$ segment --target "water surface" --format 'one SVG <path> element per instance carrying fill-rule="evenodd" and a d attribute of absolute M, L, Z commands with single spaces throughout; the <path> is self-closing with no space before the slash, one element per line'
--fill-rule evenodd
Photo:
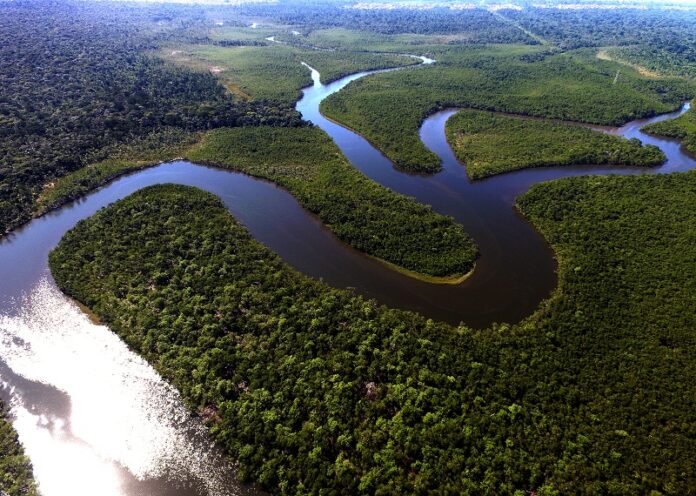
<path fill-rule="evenodd" d="M 122 177 L 90 195 L 33 221 L 0 240 L 0 395 L 10 405 L 16 428 L 34 466 L 36 478 L 44 496 L 84 495 L 171 496 L 258 494 L 258 490 L 236 483 L 234 466 L 212 446 L 201 423 L 189 414 L 178 393 L 107 328 L 94 323 L 56 288 L 47 265 L 48 253 L 71 227 L 103 207 L 151 184 L 172 183 L 194 186 L 216 194 L 253 235 L 298 270 L 342 289 L 347 287 L 392 306 L 414 310 L 437 319 L 483 327 L 494 321 L 514 322 L 531 313 L 556 285 L 555 260 L 544 240 L 513 208 L 515 198 L 536 182 L 561 177 L 587 174 L 671 172 L 693 168 L 696 164 L 675 141 L 647 136 L 638 129 L 647 122 L 674 117 L 677 113 L 631 124 L 607 131 L 660 146 L 669 160 L 657 169 L 595 167 L 571 167 L 524 170 L 475 182 L 467 180 L 464 166 L 456 160 L 444 137 L 444 125 L 455 110 L 440 111 L 423 122 L 420 138 L 442 159 L 443 172 L 427 177 L 400 173 L 383 155 L 360 136 L 320 115 L 319 104 L 325 97 L 368 73 L 355 74 L 323 86 L 316 71 L 311 71 L 314 85 L 306 89 L 296 108 L 327 132 L 355 167 L 384 186 L 412 196 L 460 222 L 479 245 L 482 255 L 471 278 L 457 286 L 428 284 L 399 274 L 341 242 L 314 216 L 302 209 L 291 195 L 272 184 L 237 173 L 176 161 Z"/>
<path fill-rule="evenodd" d="M 375 181 L 393 190 L 413 197 L 419 202 L 430 205 L 438 212 L 451 216 L 473 237 L 481 252 L 472 276 L 457 286 L 427 284 L 402 278 L 381 295 L 377 295 L 377 281 L 363 280 L 352 284 L 361 291 L 391 305 L 415 310 L 437 319 L 482 328 L 494 322 L 517 322 L 532 313 L 543 299 L 549 296 L 557 282 L 556 263 L 551 249 L 533 226 L 524 219 L 514 207 L 516 198 L 538 182 L 564 177 L 594 174 L 629 174 L 662 173 L 688 170 L 696 167 L 696 162 L 675 140 L 650 136 L 640 131 L 640 127 L 653 122 L 674 118 L 688 110 L 688 102 L 677 112 L 631 122 L 620 128 L 602 128 L 607 132 L 659 146 L 668 159 L 661 167 L 649 168 L 592 165 L 553 167 L 521 170 L 476 181 L 469 181 L 464 165 L 457 160 L 446 139 L 445 124 L 457 109 L 449 109 L 436 113 L 425 120 L 420 129 L 420 138 L 441 160 L 443 171 L 431 176 L 404 173 L 395 169 L 391 161 L 365 139 L 351 130 L 324 117 L 319 110 L 320 102 L 328 96 L 369 73 L 356 74 L 327 85 L 322 85 L 317 71 L 312 70 L 314 85 L 304 90 L 303 97 L 296 106 L 303 116 L 327 132 L 353 165 Z"/>

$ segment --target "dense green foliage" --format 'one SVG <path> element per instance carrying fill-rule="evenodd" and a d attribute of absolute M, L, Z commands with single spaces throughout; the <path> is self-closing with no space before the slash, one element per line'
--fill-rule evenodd
<path fill-rule="evenodd" d="M 638 67 L 652 74 L 665 74 L 692 78 L 696 78 L 696 58 L 690 62 L 684 59 L 681 54 L 669 52 L 663 49 L 644 46 L 631 46 L 627 47 L 613 47 L 603 50 L 611 59 Z"/>
<path fill-rule="evenodd" d="M 688 63 L 696 63 L 696 12 L 675 10 L 615 9 L 544 9 L 529 8 L 519 11 L 506 11 L 505 15 L 519 22 L 521 26 L 565 49 L 584 47 L 623 46 L 635 45 L 661 50 Z"/>
<path fill-rule="evenodd" d="M 49 183 L 37 201 L 37 215 L 84 195 L 118 176 L 169 160 L 181 158 L 240 171 L 275 182 L 289 190 L 303 206 L 319 216 L 338 237 L 360 250 L 411 271 L 433 277 L 464 275 L 472 269 L 477 253 L 474 243 L 458 224 L 422 205 L 380 186 L 366 178 L 349 164 L 329 138 L 319 128 L 276 128 L 260 126 L 217 130 L 195 135 L 179 132 L 175 129 L 166 129 L 156 135 L 113 148 L 109 159 L 89 165 Z"/>
<path fill-rule="evenodd" d="M 617 9 L 613 10 L 599 9 L 567 10 L 545 9 L 527 9 L 517 12 L 506 12 L 505 15 L 519 23 L 523 27 L 549 40 L 564 49 L 583 47 L 610 47 L 605 50 L 615 60 L 642 67 L 654 73 L 696 77 L 696 12 L 690 11 L 669 10 Z"/>
<path fill-rule="evenodd" d="M 329 97 L 322 105 L 322 112 L 360 132 L 373 142 L 399 166 L 407 170 L 436 171 L 440 166 L 437 157 L 426 149 L 418 137 L 418 129 L 424 117 L 438 108 L 458 106 L 593 123 L 613 125 L 675 109 L 685 97 L 693 94 L 694 88 L 682 80 L 674 78 L 645 78 L 629 67 L 615 62 L 598 60 L 590 50 L 558 54 L 544 47 L 499 46 L 478 48 L 441 47 L 434 55 L 438 62 L 431 66 L 373 76 L 353 82 L 344 90 Z"/>
<path fill-rule="evenodd" d="M 233 101 L 212 75 L 176 68 L 141 53 L 152 46 L 128 20 L 128 15 L 114 23 L 98 9 L 83 11 L 79 4 L 32 1 L 0 2 L 0 235 L 30 217 L 35 196 L 48 181 L 93 162 L 108 158 L 101 150 L 169 126 L 191 131 L 226 126 L 267 124 L 283 126 L 300 124 L 299 116 L 290 105 Z"/>
<path fill-rule="evenodd" d="M 520 210 L 536 224 L 559 254 L 559 287 L 537 312 L 521 324 L 471 332 L 388 307 L 299 275 L 248 235 L 213 196 L 188 187 L 151 187 L 101 211 L 69 232 L 49 260 L 59 287 L 85 304 L 172 382 L 192 408 L 203 412 L 217 443 L 240 462 L 241 475 L 281 494 L 539 494 L 679 495 L 696 493 L 696 352 L 694 300 L 696 293 L 696 172 L 665 176 L 578 178 L 537 185 L 519 201 Z M 236 8 L 91 6 L 87 3 L 18 0 L 0 4 L 0 232 L 70 198 L 74 198 L 119 174 L 179 155 L 265 178 L 284 186 L 345 241 L 366 252 L 417 272 L 444 276 L 469 270 L 476 252 L 467 234 L 449 219 L 369 181 L 351 167 L 319 129 L 269 127 L 303 125 L 289 104 L 310 80 L 301 60 L 317 67 L 326 81 L 351 71 L 410 63 L 410 59 L 365 51 L 411 52 L 435 56 L 438 64 L 362 79 L 325 103 L 324 111 L 368 136 L 400 166 L 412 170 L 437 171 L 437 158 L 423 147 L 416 133 L 424 115 L 447 106 L 471 107 L 450 122 L 450 135 L 465 161 L 487 160 L 469 172 L 484 174 L 551 161 L 653 161 L 655 151 L 577 128 L 488 114 L 485 110 L 613 125 L 674 108 L 695 89 L 682 79 L 641 75 L 631 64 L 667 74 L 687 74 L 694 57 L 693 14 L 531 9 L 499 15 L 484 10 L 406 9 L 365 10 L 291 0 L 277 5 L 243 5 Z M 34 494 L 29 465 L 9 424 L 0 419 L 0 489 L 11 494 Z M 694 111 L 679 119 L 650 126 L 649 131 L 679 138 L 694 150 Z M 294 46 L 271 44 L 261 39 L 276 33 L 276 26 L 252 32 L 238 14 L 280 22 L 278 38 Z M 605 47 L 616 61 L 595 59 L 597 47 Z M 461 134 L 475 125 L 476 142 Z M 305 45 L 318 45 L 336 52 L 308 50 Z M 495 41 L 520 45 L 475 46 Z M 162 57 L 182 63 L 183 68 L 166 64 Z M 595 47 L 564 53 L 559 48 Z"/>
<path fill-rule="evenodd" d="M 36 202 L 35 215 L 39 215 L 85 195 L 119 176 L 183 156 L 200 138 L 199 133 L 188 133 L 176 128 L 164 128 L 145 136 L 111 146 L 105 151 L 109 158 L 101 161 L 89 164 L 77 170 L 48 183 L 42 191 Z"/>
<path fill-rule="evenodd" d="M 270 180 L 288 189 L 304 207 L 316 214 L 339 238 L 364 252 L 415 272 L 435 276 L 461 275 L 470 272 L 477 254 L 475 246 L 462 227 L 447 217 L 436 213 L 430 208 L 389 190 L 368 179 L 350 165 L 327 135 L 318 128 L 275 128 L 260 127 L 215 130 L 205 135 L 201 144 L 186 152 L 186 157 L 194 162 L 207 163 L 230 168 Z"/>
<path fill-rule="evenodd" d="M 639 139 L 630 140 L 592 130 L 586 127 L 472 110 L 462 110 L 449 119 L 446 126 L 447 137 L 458 159 L 465 163 L 468 176 L 473 179 L 477 179 L 522 168 L 555 165 L 590 164 L 603 164 L 648 166 L 661 164 L 666 158 L 656 146 L 641 146 Z"/>
<path fill-rule="evenodd" d="M 410 313 L 380 307 L 349 292 L 331 289 L 296 273 L 248 235 L 212 196 L 185 187 L 151 187 L 115 204 L 70 231 L 49 259 L 59 287 L 83 302 L 176 385 L 193 408 L 207 408 L 211 431 L 219 443 L 239 460 L 242 474 L 282 494 L 540 494 L 682 495 L 696 492 L 694 439 L 696 422 L 696 316 L 693 311 L 696 208 L 696 173 L 657 176 L 576 178 L 537 185 L 520 202 L 521 210 L 538 225 L 560 255 L 560 288 L 535 316 L 517 326 L 501 326 L 479 332 L 450 328 Z"/>
<path fill-rule="evenodd" d="M 451 10 L 446 8 L 420 9 L 397 8 L 389 9 L 362 9 L 338 3 L 316 1 L 296 0 L 270 4 L 246 5 L 242 10 L 249 15 L 267 18 L 281 23 L 302 27 L 307 30 L 330 28 L 359 28 L 364 31 L 385 34 L 411 33 L 420 35 L 427 34 L 452 34 L 467 42 L 486 43 L 536 43 L 523 32 L 484 9 Z"/>
<path fill-rule="evenodd" d="M 680 139 L 687 150 L 696 155 L 696 109 L 693 107 L 683 115 L 675 119 L 662 121 L 657 123 L 651 124 L 642 128 L 643 131 L 653 134 L 665 136 Z"/>
<path fill-rule="evenodd" d="M 16 433 L 6 416 L 7 413 L 2 402 L 0 400 L 0 493 L 9 496 L 34 496 L 38 495 L 33 478 L 31 464 L 24 454 Z"/>
<path fill-rule="evenodd" d="M 305 62 L 319 70 L 325 83 L 335 80 L 347 74 L 366 70 L 400 66 L 418 63 L 414 59 L 397 55 L 335 51 L 329 52 L 297 48 L 285 45 L 268 42 L 267 46 L 240 46 L 226 47 L 208 44 L 194 45 L 179 45 L 160 50 L 159 55 L 166 60 L 185 66 L 214 73 L 232 93 L 243 97 L 258 100 L 270 99 L 290 103 L 294 102 L 300 97 L 300 89 L 312 84 L 309 70 L 300 63 Z"/>

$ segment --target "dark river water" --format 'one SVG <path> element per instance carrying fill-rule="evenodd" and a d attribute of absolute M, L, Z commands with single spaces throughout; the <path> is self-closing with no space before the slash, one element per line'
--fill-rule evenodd
<path fill-rule="evenodd" d="M 348 129 L 323 117 L 319 111 L 319 102 L 365 74 L 356 74 L 325 86 L 318 83 L 318 73 L 313 71 L 314 86 L 306 90 L 297 107 L 305 118 L 313 122 L 328 133 L 353 165 L 375 181 L 393 190 L 416 198 L 419 202 L 431 205 L 436 211 L 453 217 L 473 237 L 481 253 L 472 276 L 459 285 L 439 285 L 420 282 L 404 276 L 390 276 L 374 271 L 371 277 L 363 278 L 362 274 L 350 281 L 325 275 L 325 280 L 332 285 L 355 287 L 361 292 L 393 306 L 415 310 L 434 318 L 454 323 L 463 322 L 474 327 L 485 327 L 494 322 L 516 322 L 533 312 L 556 285 L 556 263 L 551 250 L 536 230 L 514 209 L 515 199 L 535 183 L 556 178 L 592 174 L 632 174 L 672 172 L 696 167 L 696 161 L 685 153 L 675 140 L 653 137 L 640 132 L 640 127 L 648 123 L 675 117 L 689 109 L 689 103 L 677 112 L 643 120 L 634 121 L 620 128 L 605 128 L 601 130 L 659 146 L 667 157 L 666 164 L 652 169 L 624 167 L 588 166 L 553 167 L 522 170 L 473 182 L 468 179 L 465 168 L 455 157 L 446 140 L 444 125 L 455 109 L 441 111 L 426 119 L 420 129 L 420 136 L 425 145 L 440 157 L 444 171 L 430 176 L 407 174 L 396 170 L 388 159 L 365 139 Z"/>
<path fill-rule="evenodd" d="M 177 392 L 106 327 L 94 323 L 56 288 L 47 266 L 47 256 L 66 231 L 101 208 L 152 184 L 173 183 L 195 186 L 218 195 L 233 214 L 261 241 L 295 268 L 336 287 L 346 287 L 390 305 L 415 310 L 433 318 L 480 327 L 495 321 L 515 322 L 530 314 L 557 284 L 553 254 L 539 234 L 513 208 L 515 198 L 536 182 L 573 175 L 660 173 L 691 169 L 696 163 L 675 141 L 643 135 L 638 128 L 648 122 L 675 117 L 676 113 L 605 130 L 659 146 L 669 158 L 663 166 L 655 169 L 588 167 L 549 168 L 520 171 L 472 183 L 467 179 L 464 166 L 456 161 L 444 137 L 444 125 L 454 110 L 441 111 L 427 119 L 420 130 L 423 142 L 442 158 L 443 172 L 427 177 L 401 173 L 377 150 L 357 134 L 320 116 L 319 103 L 327 96 L 368 73 L 355 74 L 323 86 L 316 71 L 312 72 L 315 85 L 306 89 L 297 105 L 304 117 L 327 131 L 354 166 L 376 181 L 455 218 L 472 235 L 482 253 L 472 277 L 458 286 L 423 283 L 395 272 L 342 243 L 288 193 L 269 183 L 240 174 L 178 161 L 124 176 L 82 199 L 35 220 L 0 241 L 0 396 L 10 405 L 16 429 L 34 466 L 36 478 L 44 496 L 84 495 L 173 496 L 259 494 L 258 490 L 236 483 L 234 467 L 211 444 L 202 425 L 188 413 Z"/>

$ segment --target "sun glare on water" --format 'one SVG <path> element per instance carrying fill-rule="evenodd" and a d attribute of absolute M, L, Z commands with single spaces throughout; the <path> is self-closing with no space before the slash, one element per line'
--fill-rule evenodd
<path fill-rule="evenodd" d="M 21 308 L 16 317 L 0 316 L 0 360 L 5 363 L 0 371 L 5 397 L 9 396 L 9 403 L 16 428 L 34 467 L 35 475 L 44 496 L 141 494 L 127 489 L 143 481 L 181 477 L 183 481 L 197 480 L 207 493 L 224 495 L 234 490 L 225 479 L 232 473 L 206 440 L 205 429 L 189 415 L 175 389 L 163 380 L 149 364 L 129 350 L 123 342 L 107 328 L 93 323 L 48 280 L 43 280 L 18 304 Z"/>

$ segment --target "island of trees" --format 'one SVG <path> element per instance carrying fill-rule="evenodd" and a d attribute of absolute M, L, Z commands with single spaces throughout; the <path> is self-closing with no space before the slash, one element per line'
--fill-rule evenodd
<path fill-rule="evenodd" d="M 473 110 L 462 110 L 449 119 L 446 126 L 447 137 L 458 159 L 465 164 L 468 176 L 473 179 L 477 179 L 522 168 L 557 165 L 590 164 L 603 164 L 641 166 L 656 166 L 664 162 L 665 155 L 655 146 L 641 146 L 639 139 L 628 140 L 580 126 Z"/>
<path fill-rule="evenodd" d="M 112 205 L 70 231 L 49 258 L 58 286 L 88 307 L 179 389 L 193 411 L 204 412 L 212 437 L 240 465 L 240 475 L 277 494 L 540 494 L 684 495 L 696 493 L 694 434 L 696 422 L 695 258 L 696 172 L 669 175 L 564 179 L 535 186 L 517 202 L 519 210 L 540 230 L 558 256 L 558 289 L 525 321 L 478 330 L 436 322 L 326 285 L 297 273 L 257 241 L 227 212 L 219 199 L 191 187 L 154 186 Z M 319 68 L 325 83 L 353 71 L 414 64 L 404 53 L 432 56 L 437 64 L 363 78 L 325 101 L 322 111 L 366 136 L 404 171 L 438 172 L 440 163 L 418 138 L 418 128 L 428 114 L 446 107 L 464 108 L 448 124 L 449 139 L 474 179 L 523 167 L 580 163 L 654 165 L 664 158 L 656 149 L 547 119 L 613 125 L 673 110 L 695 95 L 695 13 L 625 9 L 407 9 L 350 8 L 340 2 L 285 0 L 273 5 L 205 6 L 133 5 L 56 0 L 0 1 L 0 237 L 37 215 L 80 197 L 119 175 L 181 157 L 265 178 L 285 188 L 345 242 L 373 256 L 438 281 L 470 271 L 477 254 L 473 241 L 452 219 L 378 185 L 354 170 L 322 131 L 305 122 L 292 106 L 310 77 L 300 60 Z M 0 408 L 0 491 L 11 496 L 33 496 L 38 491 L 6 410 Z M 680 118 L 651 125 L 646 131 L 680 140 L 696 153 L 696 114 L 693 109 Z"/>
<path fill-rule="evenodd" d="M 50 259 L 52 271 L 62 290 L 84 303 L 177 386 L 192 408 L 216 412 L 210 419 L 211 434 L 240 462 L 242 475 L 277 493 L 417 494 L 426 492 L 520 494 L 613 493 L 688 494 L 696 489 L 690 470 L 696 462 L 691 431 L 696 410 L 695 318 L 690 301 L 696 289 L 693 275 L 696 172 L 670 175 L 568 179 L 537 185 L 518 202 L 521 210 L 538 226 L 560 256 L 559 290 L 532 316 L 518 325 L 475 331 L 437 323 L 412 313 L 390 309 L 346 291 L 332 289 L 289 268 L 247 233 L 213 196 L 187 187 L 161 186 L 146 189 L 100 212 L 68 233 Z"/>

